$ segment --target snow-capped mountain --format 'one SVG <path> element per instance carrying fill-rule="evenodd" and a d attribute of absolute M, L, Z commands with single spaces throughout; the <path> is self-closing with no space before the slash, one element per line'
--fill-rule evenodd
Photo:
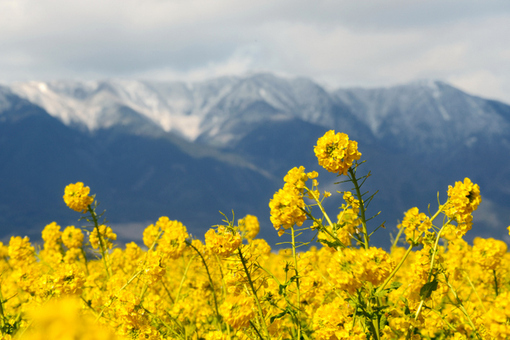
<path fill-rule="evenodd" d="M 366 188 L 371 191 L 380 190 L 373 209 L 381 210 L 380 221 L 387 220 L 387 226 L 394 226 L 408 208 L 417 206 L 425 212 L 428 204 L 436 201 L 437 191 L 445 193 L 448 186 L 468 176 L 481 185 L 483 198 L 477 234 L 502 238 L 510 219 L 510 105 L 470 95 L 440 81 L 424 81 L 378 89 L 339 89 L 331 92 L 306 78 L 286 79 L 269 74 L 256 74 L 243 77 L 223 77 L 197 83 L 136 81 L 132 80 L 21 82 L 0 89 L 0 175 L 4 180 L 0 182 L 0 224 L 8 227 L 34 225 L 58 215 L 63 218 L 69 213 L 51 208 L 62 199 L 56 192 L 72 181 L 84 181 L 102 195 L 112 223 L 137 222 L 157 219 L 161 215 L 172 215 L 197 232 L 221 220 L 217 212 L 235 210 L 237 218 L 246 213 L 256 214 L 265 228 L 265 236 L 272 235 L 267 204 L 275 191 L 281 187 L 283 175 L 292 167 L 303 165 L 308 169 L 319 170 L 312 148 L 317 138 L 330 129 L 347 133 L 357 141 L 368 168 L 373 174 Z M 325 176 L 320 184 L 331 185 L 338 179 Z M 51 192 L 56 197 L 53 201 L 46 196 Z M 340 205 L 336 201 L 331 207 L 335 209 Z"/>
<path fill-rule="evenodd" d="M 101 129 L 107 129 L 113 126 L 126 124 L 126 117 L 119 112 L 123 108 L 127 108 L 143 117 L 165 131 L 176 131 L 191 139 L 196 137 L 199 122 L 195 115 L 189 116 L 189 112 L 192 101 L 188 98 L 190 94 L 188 89 L 182 84 L 168 84 L 154 88 L 148 84 L 137 81 L 128 81 L 113 80 L 109 81 L 94 81 L 86 82 L 70 81 L 38 82 L 16 83 L 11 86 L 12 91 L 22 97 L 42 107 L 49 113 L 67 125 L 74 125 L 84 127 L 90 131 Z"/>
<path fill-rule="evenodd" d="M 366 89 L 341 89 L 334 92 L 334 96 L 347 105 L 371 130 L 378 139 L 392 139 L 401 146 L 407 146 L 410 142 L 412 147 L 429 148 L 445 148 L 454 143 L 463 143 L 469 146 L 475 143 L 481 138 L 504 138 L 505 142 L 509 143 L 510 119 L 510 110 L 500 103 L 469 95 L 443 82 L 437 81 L 420 81 L 388 88 Z"/>
<path fill-rule="evenodd" d="M 339 110 L 349 115 L 347 108 L 336 100 L 320 86 L 307 79 L 284 80 L 268 74 L 261 74 L 246 78 L 236 77 L 225 77 L 200 83 L 188 84 L 180 82 L 162 83 L 142 81 L 116 80 L 88 82 L 68 81 L 15 83 L 11 87 L 13 92 L 35 104 L 40 106 L 67 125 L 78 125 L 93 131 L 126 124 L 126 117 L 118 111 L 122 108 L 127 108 L 146 118 L 166 132 L 171 132 L 182 136 L 191 142 L 200 137 L 213 143 L 224 145 L 239 137 L 243 133 L 242 129 L 233 134 L 228 130 L 237 129 L 239 123 L 259 123 L 268 120 L 282 120 L 298 118 L 308 122 L 324 126 L 331 126 L 337 123 Z"/>
<path fill-rule="evenodd" d="M 472 145 L 481 135 L 506 136 L 510 130 L 510 115 L 500 103 L 469 95 L 447 84 L 437 81 L 422 81 L 388 88 L 366 89 L 340 89 L 331 93 L 309 79 L 282 79 L 269 74 L 259 74 L 247 77 L 225 77 L 197 83 L 170 82 L 166 83 L 128 80 L 115 80 L 87 82 L 69 81 L 14 83 L 10 89 L 18 95 L 41 107 L 67 125 L 76 125 L 85 127 L 90 131 L 128 125 L 134 121 L 139 130 L 144 125 L 153 133 L 159 129 L 179 135 L 190 141 L 199 140 L 204 143 L 223 146 L 238 140 L 253 128 L 268 121 L 298 119 L 324 127 L 347 126 L 348 131 L 361 121 L 377 139 L 391 139 L 402 146 L 417 144 L 434 149 L 443 148 L 453 141 Z"/>

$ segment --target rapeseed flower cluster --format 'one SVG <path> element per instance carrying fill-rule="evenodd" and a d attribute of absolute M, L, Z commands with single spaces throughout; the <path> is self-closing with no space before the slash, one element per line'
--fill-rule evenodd
<path fill-rule="evenodd" d="M 211 229 L 208 230 L 205 235 L 205 240 L 207 248 L 212 252 L 218 255 L 222 256 L 227 257 L 231 255 L 238 249 L 241 243 L 242 239 L 240 233 L 230 228 L 223 226 L 218 226 L 217 230 Z"/>
<path fill-rule="evenodd" d="M 143 246 L 132 242 L 122 246 L 115 244 L 116 236 L 112 228 L 100 222 L 88 189 L 78 183 L 65 191 L 84 193 L 64 202 L 93 225 L 80 228 L 49 223 L 42 231 L 42 244 L 32 244 L 28 237 L 13 236 L 8 245 L 0 244 L 0 332 L 3 339 L 192 339 L 197 340 L 300 339 L 508 339 L 510 335 L 510 256 L 504 241 L 476 238 L 472 246 L 462 239 L 481 199 L 478 186 L 467 179 L 448 189 L 448 200 L 429 216 L 415 208 L 406 211 L 390 252 L 370 245 L 370 238 L 378 227 L 371 227 L 366 208 L 371 199 L 359 189 L 368 176 L 360 176 L 356 144 L 349 142 L 348 137 L 328 132 L 315 149 L 325 148 L 330 154 L 328 164 L 339 175 L 348 174 L 354 189 L 340 192 L 341 206 L 331 219 L 321 202 L 332 194 L 320 190 L 316 172 L 306 173 L 303 167 L 291 169 L 284 178 L 284 186 L 271 199 L 271 219 L 279 235 L 286 234 L 288 248 L 275 253 L 266 241 L 257 237 L 260 227 L 257 217 L 250 215 L 214 226 L 205 233 L 205 242 L 191 237 L 183 223 L 163 216 L 143 230 Z M 302 230 L 316 232 L 317 246 L 302 238 Z M 442 214 L 444 223 L 436 223 Z"/>
<path fill-rule="evenodd" d="M 65 193 L 63 197 L 65 202 L 68 207 L 78 212 L 86 212 L 89 205 L 93 204 L 94 198 L 89 196 L 90 188 L 85 186 L 82 182 L 78 182 L 74 184 L 69 184 L 65 189 Z"/>
<path fill-rule="evenodd" d="M 271 210 L 270 220 L 280 236 L 288 229 L 294 226 L 301 226 L 307 218 L 304 210 L 305 206 L 304 197 L 305 184 L 308 179 L 312 179 L 317 177 L 317 172 L 304 173 L 305 169 L 302 165 L 300 168 L 295 167 L 288 172 L 284 179 L 285 184 L 283 188 L 276 192 L 270 201 L 269 206 Z"/>
<path fill-rule="evenodd" d="M 354 318 L 355 312 L 352 307 L 352 306 L 345 302 L 345 298 L 338 297 L 329 303 L 326 303 L 320 306 L 315 313 L 312 326 L 315 332 L 314 334 L 317 339 L 349 339 L 364 340 L 368 338 L 362 327 L 359 323 L 356 323 Z"/>
<path fill-rule="evenodd" d="M 403 228 L 406 239 L 409 243 L 420 243 L 423 239 L 423 235 L 427 234 L 432 225 L 428 216 L 427 216 L 422 212 L 420 213 L 418 207 L 413 207 L 406 212 L 403 219 L 402 223 L 397 227 Z"/>
<path fill-rule="evenodd" d="M 113 231 L 111 227 L 101 224 L 98 228 L 94 228 L 89 237 L 89 242 L 93 249 L 99 249 L 100 245 L 102 239 L 107 249 L 112 249 L 113 245 L 113 241 L 117 240 L 117 235 Z"/>
<path fill-rule="evenodd" d="M 454 187 L 449 186 L 448 191 L 448 203 L 445 208 L 445 214 L 452 220 L 457 221 L 457 226 L 452 228 L 456 236 L 460 237 L 464 236 L 467 231 L 471 230 L 472 226 L 472 212 L 476 210 L 481 202 L 480 188 L 477 184 L 473 184 L 469 178 L 465 178 L 463 182 L 456 182 Z"/>
<path fill-rule="evenodd" d="M 249 240 L 253 240 L 258 234 L 260 230 L 260 225 L 257 217 L 253 215 L 248 215 L 243 218 L 239 220 L 239 228 L 241 233 L 244 234 L 244 237 Z"/>
<path fill-rule="evenodd" d="M 342 133 L 336 133 L 332 130 L 329 130 L 323 137 L 319 138 L 317 144 L 314 148 L 315 154 L 318 159 L 319 165 L 320 165 L 330 172 L 346 175 L 348 170 L 352 165 L 354 160 L 359 160 L 362 154 L 358 151 L 357 142 L 349 140 L 348 134 Z"/>

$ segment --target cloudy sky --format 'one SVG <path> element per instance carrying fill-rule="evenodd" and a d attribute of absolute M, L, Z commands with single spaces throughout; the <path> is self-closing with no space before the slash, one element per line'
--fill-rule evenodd
<path fill-rule="evenodd" d="M 369 87 L 393 85 L 420 79 L 441 79 L 472 93 L 510 103 L 510 0 L 362 0 L 256 0 L 38 0 L 0 0 L 0 83 L 30 80 L 122 78 L 195 81 L 223 75 L 241 75 L 254 72 L 272 72 L 285 76 L 305 76 L 331 88 L 358 86 Z"/>

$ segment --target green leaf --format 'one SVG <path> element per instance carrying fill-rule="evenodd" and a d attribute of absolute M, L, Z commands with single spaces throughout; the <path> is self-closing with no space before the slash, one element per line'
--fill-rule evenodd
<path fill-rule="evenodd" d="M 374 295 L 375 297 L 382 298 L 386 296 L 389 291 L 388 289 L 385 289 L 378 292 L 375 292 Z"/>
<path fill-rule="evenodd" d="M 383 313 L 381 316 L 379 324 L 379 326 L 381 329 L 384 328 L 384 327 L 387 323 L 387 319 L 385 314 Z"/>
<path fill-rule="evenodd" d="M 398 282 L 392 282 L 388 287 L 384 289 L 379 292 L 374 294 L 374 296 L 379 297 L 385 297 L 390 291 L 398 289 L 401 285 L 402 287 L 402 283 Z"/>
<path fill-rule="evenodd" d="M 430 297 L 433 291 L 437 290 L 438 282 L 434 277 L 434 280 L 425 284 L 421 289 L 420 292 L 420 296 L 422 300 L 424 300 Z"/>
<path fill-rule="evenodd" d="M 337 240 L 333 241 L 329 241 L 325 239 L 318 239 L 318 243 L 319 242 L 328 246 L 332 248 L 341 247 L 341 248 L 345 248 L 345 245 L 341 242 Z"/>
<path fill-rule="evenodd" d="M 285 284 L 280 284 L 279 287 L 279 295 L 283 295 L 284 291 L 286 290 L 286 286 L 288 285 Z"/>
<path fill-rule="evenodd" d="M 288 283 L 287 284 L 287 285 L 293 282 L 298 281 L 296 280 L 300 277 L 296 275 L 295 275 L 290 278 Z"/>
<path fill-rule="evenodd" d="M 388 289 L 391 290 L 397 289 L 402 286 L 402 283 L 400 282 L 392 282 L 389 287 Z"/>
<path fill-rule="evenodd" d="M 271 317 L 270 318 L 270 323 L 273 323 L 275 319 L 277 319 L 281 318 L 287 314 L 287 310 L 285 310 L 283 311 L 278 314 Z"/>

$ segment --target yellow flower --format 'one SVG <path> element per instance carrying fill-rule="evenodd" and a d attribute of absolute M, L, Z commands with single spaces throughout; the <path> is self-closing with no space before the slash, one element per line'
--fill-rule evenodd
<path fill-rule="evenodd" d="M 389 275 L 395 266 L 393 261 L 387 252 L 379 248 L 371 247 L 368 249 L 359 249 L 347 247 L 335 253 L 333 259 L 328 265 L 327 270 L 334 284 L 340 289 L 348 292 L 352 294 L 366 282 L 369 282 L 376 286 L 382 283 Z"/>
<path fill-rule="evenodd" d="M 80 295 L 82 291 L 83 286 L 85 282 L 85 275 L 83 271 L 77 266 L 70 264 L 66 264 L 60 267 L 58 271 L 52 275 L 52 289 L 57 296 L 59 296 L 63 294 L 68 295 Z"/>
<path fill-rule="evenodd" d="M 485 314 L 485 323 L 491 336 L 486 338 L 490 339 L 506 339 L 510 338 L 510 325 L 507 323 L 510 318 L 510 292 L 503 292 L 496 297 L 489 312 Z"/>
<path fill-rule="evenodd" d="M 90 192 L 90 187 L 84 187 L 84 184 L 82 182 L 78 182 L 74 184 L 69 184 L 65 189 L 65 193 L 63 197 L 65 202 L 68 207 L 76 211 L 85 213 L 87 211 L 88 207 L 93 201 L 93 197 L 88 196 Z"/>
<path fill-rule="evenodd" d="M 340 339 L 366 339 L 363 329 L 359 324 L 359 322 L 353 321 L 351 306 L 342 299 L 337 298 L 328 304 L 322 304 L 317 310 L 313 318 L 314 339 L 325 339 L 323 340 Z"/>
<path fill-rule="evenodd" d="M 315 171 L 314 171 L 307 173 L 308 180 L 309 179 L 314 179 L 318 177 L 318 173 Z"/>
<path fill-rule="evenodd" d="M 309 179 L 314 179 L 314 187 L 318 184 L 314 178 L 318 176 L 317 172 L 313 171 L 308 173 L 304 172 L 305 168 L 301 165 L 299 168 L 295 167 L 288 171 L 284 179 L 285 182 L 284 187 L 275 193 L 269 203 L 271 217 L 270 218 L 273 225 L 278 232 L 279 236 L 283 234 L 285 229 L 289 229 L 295 225 L 300 226 L 303 224 L 307 217 L 304 211 L 306 205 L 303 199 L 305 188 L 305 182 Z M 319 194 L 318 189 L 313 192 L 318 196 Z M 309 190 L 307 195 L 311 196 Z"/>
<path fill-rule="evenodd" d="M 147 279 L 147 284 L 151 285 L 158 281 L 165 274 L 166 270 L 165 266 L 163 265 L 161 256 L 155 251 L 150 251 L 146 253 L 146 261 L 141 263 L 142 267 Z"/>
<path fill-rule="evenodd" d="M 186 228 L 181 222 L 174 220 L 169 220 L 169 217 L 163 216 L 156 222 L 156 226 L 164 232 L 158 243 L 158 252 L 159 252 L 170 258 L 177 259 L 181 255 L 184 250 L 186 246 L 186 240 L 189 236 Z"/>
<path fill-rule="evenodd" d="M 94 321 L 94 317 L 81 308 L 81 300 L 73 298 L 64 298 L 66 299 L 53 300 L 33 310 L 29 313 L 33 321 L 31 327 L 19 338 L 25 340 L 62 339 L 90 340 L 94 339 L 99 340 L 112 340 L 117 338 L 109 329 Z"/>
<path fill-rule="evenodd" d="M 226 323 L 230 325 L 232 328 L 237 329 L 244 328 L 249 326 L 249 322 L 255 317 L 256 313 L 256 306 L 254 301 L 251 296 L 238 296 L 228 295 L 223 303 L 220 308 L 220 312 L 224 319 Z"/>
<path fill-rule="evenodd" d="M 314 148 L 314 151 L 320 165 L 330 172 L 346 175 L 349 168 L 351 167 L 354 160 L 360 160 L 361 154 L 357 148 L 357 142 L 349 140 L 348 134 L 340 133 L 335 134 L 335 130 L 331 130 L 326 132 L 324 136 L 318 139 L 317 144 Z"/>
<path fill-rule="evenodd" d="M 35 251 L 34 247 L 31 246 L 29 238 L 26 235 L 23 239 L 19 236 L 15 236 L 17 237 L 12 236 L 9 243 L 8 254 L 12 262 L 17 263 L 28 262 L 30 263 L 36 260 L 34 258 Z"/>
<path fill-rule="evenodd" d="M 63 259 L 65 264 L 72 264 L 78 261 L 79 260 L 83 261 L 85 260 L 82 249 L 80 248 L 69 248 L 66 252 L 64 257 Z"/>
<path fill-rule="evenodd" d="M 81 248 L 83 244 L 83 241 L 84 237 L 83 232 L 79 229 L 73 226 L 67 226 L 63 232 L 61 237 L 64 244 L 68 249 L 75 248 Z"/>
<path fill-rule="evenodd" d="M 220 331 L 214 331 L 210 332 L 209 331 L 206 335 L 205 333 L 205 340 L 225 340 L 229 339 L 228 335 L 223 333 Z"/>
<path fill-rule="evenodd" d="M 100 225 L 99 228 L 99 232 L 102 237 L 105 247 L 112 250 L 113 244 L 110 240 L 115 240 L 117 239 L 117 235 L 112 231 L 111 227 L 107 227 L 106 225 Z M 89 237 L 89 241 L 91 245 L 94 249 L 98 249 L 100 245 L 100 242 L 97 228 L 94 228 Z"/>
<path fill-rule="evenodd" d="M 8 256 L 8 248 L 7 246 L 2 243 L 4 242 L 0 242 L 0 259 L 5 258 Z"/>
<path fill-rule="evenodd" d="M 480 189 L 477 184 L 473 184 L 469 178 L 465 178 L 463 182 L 457 181 L 454 187 L 449 186 L 448 191 L 448 203 L 445 209 L 446 215 L 452 219 L 457 217 L 460 215 L 466 215 L 471 213 L 476 210 L 478 206 L 481 202 Z"/>
<path fill-rule="evenodd" d="M 271 246 L 263 239 L 254 239 L 256 240 L 251 240 L 249 244 L 251 253 L 254 255 L 256 255 L 269 256 L 271 252 Z"/>
<path fill-rule="evenodd" d="M 61 249 L 61 238 L 62 232 L 60 232 L 60 226 L 55 222 L 53 222 L 45 226 L 42 233 L 42 238 L 44 241 L 44 250 L 48 250 L 52 249 L 57 251 Z"/>
<path fill-rule="evenodd" d="M 304 172 L 305 168 L 302 166 L 298 167 L 300 168 L 295 167 L 288 171 L 284 178 L 285 184 L 286 182 L 285 186 L 291 186 L 298 190 L 298 191 L 303 192 L 305 186 L 305 182 L 309 179 L 308 175 Z M 311 173 L 309 173 L 313 176 L 315 174 Z"/>
<path fill-rule="evenodd" d="M 432 225 L 429 218 L 423 213 L 420 213 L 418 207 L 413 207 L 406 212 L 403 220 L 401 225 L 399 225 L 399 228 L 403 228 L 406 236 L 406 240 L 411 243 L 414 242 L 421 242 L 423 237 L 422 233 L 426 233 L 430 229 Z M 418 238 L 421 234 L 422 237 Z"/>
<path fill-rule="evenodd" d="M 150 249 L 155 249 L 156 245 L 159 253 L 165 258 L 171 258 L 176 259 L 180 257 L 186 247 L 186 240 L 189 236 L 186 227 L 180 222 L 176 220 L 171 220 L 166 216 L 161 216 L 155 224 L 150 225 L 143 231 L 143 240 L 145 245 Z"/>
<path fill-rule="evenodd" d="M 505 242 L 491 238 L 485 239 L 477 237 L 474 239 L 473 252 L 473 257 L 476 262 L 481 265 L 482 268 L 487 269 L 495 270 L 500 264 L 503 258 L 507 251 L 507 246 Z"/>
<path fill-rule="evenodd" d="M 206 232 L 205 236 L 205 240 L 207 248 L 212 251 L 212 252 L 225 257 L 230 256 L 233 252 L 237 250 L 240 245 L 242 241 L 240 234 L 234 232 L 229 230 L 224 226 L 218 226 L 218 232 L 216 233 L 214 229 L 210 229 Z"/>
<path fill-rule="evenodd" d="M 477 184 L 473 184 L 469 178 L 465 178 L 463 182 L 456 182 L 454 187 L 449 186 L 448 191 L 448 202 L 445 208 L 444 213 L 451 219 L 456 221 L 458 226 L 455 232 L 460 239 L 466 232 L 470 230 L 472 225 L 472 212 L 476 210 L 481 202 L 480 188 Z"/>
<path fill-rule="evenodd" d="M 301 226 L 306 219 L 306 215 L 304 211 L 305 205 L 302 195 L 298 190 L 284 185 L 284 188 L 275 193 L 269 204 L 270 210 L 270 219 L 274 227 L 278 231 L 279 237 L 284 233 L 284 229 L 288 229 L 294 226 L 294 225 Z"/>
<path fill-rule="evenodd" d="M 143 241 L 145 245 L 149 248 L 153 247 L 153 246 L 157 241 L 161 235 L 163 233 L 160 231 L 160 227 L 153 224 L 151 224 L 144 230 L 143 235 Z"/>
<path fill-rule="evenodd" d="M 252 215 L 246 215 L 244 218 L 239 220 L 239 227 L 241 232 L 248 240 L 252 240 L 256 237 L 260 230 L 259 222 L 257 217 Z"/>

